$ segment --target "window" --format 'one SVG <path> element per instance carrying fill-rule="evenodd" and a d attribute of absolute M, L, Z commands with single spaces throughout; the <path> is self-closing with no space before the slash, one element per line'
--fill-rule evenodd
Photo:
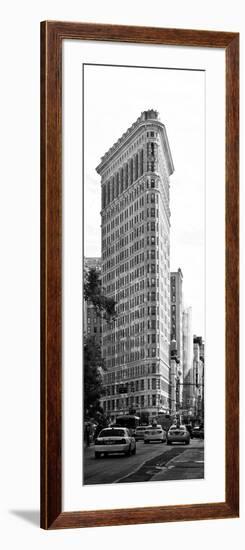
<path fill-rule="evenodd" d="M 128 166 L 127 162 L 124 166 L 124 180 L 125 190 L 128 186 Z"/>
<path fill-rule="evenodd" d="M 105 208 L 106 204 L 106 186 L 104 185 L 102 189 L 102 208 Z"/>
<path fill-rule="evenodd" d="M 143 148 L 140 152 L 140 175 L 144 174 L 143 173 L 143 167 L 144 155 Z"/>
<path fill-rule="evenodd" d="M 138 154 L 136 154 L 135 159 L 135 179 L 138 179 Z"/>
<path fill-rule="evenodd" d="M 109 204 L 111 199 L 110 198 L 110 182 L 107 182 L 107 205 Z"/>
<path fill-rule="evenodd" d="M 134 180 L 133 173 L 133 159 L 130 159 L 130 183 L 132 184 Z"/>
<path fill-rule="evenodd" d="M 152 363 L 152 372 L 153 374 L 156 373 L 156 363 Z"/>
<path fill-rule="evenodd" d="M 120 193 L 124 192 L 123 191 L 123 170 L 121 167 L 120 172 Z"/>
<path fill-rule="evenodd" d="M 116 197 L 118 197 L 119 193 L 119 173 L 117 173 L 116 176 Z"/>

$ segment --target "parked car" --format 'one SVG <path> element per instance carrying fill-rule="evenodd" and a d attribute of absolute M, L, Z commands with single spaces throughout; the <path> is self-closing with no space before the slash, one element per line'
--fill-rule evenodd
<path fill-rule="evenodd" d="M 201 426 L 195 426 L 192 431 L 192 437 L 195 438 L 204 439 L 204 428 Z"/>
<path fill-rule="evenodd" d="M 179 425 L 173 424 L 169 429 L 167 435 L 167 445 L 171 445 L 173 443 L 182 443 L 189 444 L 190 442 L 190 434 L 188 430 L 185 425 Z"/>
<path fill-rule="evenodd" d="M 152 441 L 165 442 L 166 440 L 166 431 L 164 430 L 163 429 L 161 425 L 152 425 L 148 426 L 144 433 L 144 444 L 148 444 Z"/>
<path fill-rule="evenodd" d="M 105 457 L 106 455 L 113 453 L 122 453 L 126 456 L 130 456 L 132 454 L 136 455 L 136 443 L 135 438 L 131 436 L 127 428 L 112 427 L 110 428 L 104 428 L 99 434 L 95 441 L 94 450 L 95 454 L 95 458 L 99 458 L 103 453 Z"/>
<path fill-rule="evenodd" d="M 193 437 L 192 432 L 193 432 L 193 428 L 191 424 L 185 424 L 187 429 L 190 434 L 191 439 Z"/>
<path fill-rule="evenodd" d="M 134 436 L 137 442 L 139 440 L 144 440 L 144 436 L 146 429 L 147 431 L 148 426 L 138 426 L 135 431 L 135 436 Z"/>

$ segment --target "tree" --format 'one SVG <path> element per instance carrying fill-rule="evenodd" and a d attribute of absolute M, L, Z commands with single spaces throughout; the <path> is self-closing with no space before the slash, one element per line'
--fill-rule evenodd
<path fill-rule="evenodd" d="M 100 399 L 103 393 L 102 376 L 102 370 L 105 370 L 104 362 L 102 358 L 100 346 L 96 342 L 94 337 L 87 337 L 84 342 L 84 411 L 85 417 L 95 417 L 99 413 L 103 416 L 103 410 L 100 406 Z M 115 320 L 116 314 L 115 307 L 116 303 L 113 298 L 106 297 L 103 293 L 99 272 L 94 268 L 90 268 L 88 272 L 85 274 L 84 291 L 84 299 L 93 304 L 97 314 L 108 322 Z"/>
<path fill-rule="evenodd" d="M 85 301 L 90 301 L 93 305 L 98 315 L 105 319 L 109 322 L 115 320 L 116 314 L 115 305 L 116 307 L 116 302 L 113 298 L 105 296 L 101 283 L 99 272 L 94 268 L 90 268 L 88 272 L 85 274 L 84 291 L 84 297 Z"/>
<path fill-rule="evenodd" d="M 101 368 L 103 367 L 103 361 L 101 355 L 101 350 L 99 345 L 95 341 L 95 337 L 90 337 L 85 340 L 84 347 L 84 413 L 86 417 L 93 417 L 96 411 L 100 410 L 100 399 L 103 391 L 102 382 Z"/>

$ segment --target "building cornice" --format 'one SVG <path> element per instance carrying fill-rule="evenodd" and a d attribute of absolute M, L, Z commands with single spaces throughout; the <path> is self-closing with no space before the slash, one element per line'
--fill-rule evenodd
<path fill-rule="evenodd" d="M 158 118 L 158 113 L 153 110 L 141 112 L 141 115 L 113 145 L 101 158 L 101 162 L 96 168 L 97 173 L 101 175 L 109 164 L 118 156 L 120 155 L 122 150 L 129 145 L 130 141 L 132 141 L 140 130 L 145 129 L 153 125 L 158 127 L 161 132 L 161 136 L 163 141 L 163 145 L 166 155 L 167 162 L 168 168 L 168 175 L 172 174 L 174 170 L 173 162 L 170 149 L 165 126 Z"/>

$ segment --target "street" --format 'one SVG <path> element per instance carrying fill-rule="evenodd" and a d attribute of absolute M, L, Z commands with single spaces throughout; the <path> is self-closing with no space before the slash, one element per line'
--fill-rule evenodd
<path fill-rule="evenodd" d="M 182 444 L 174 444 L 168 447 L 166 443 L 152 443 L 146 446 L 143 441 L 138 441 L 136 455 L 128 457 L 120 455 L 112 455 L 108 457 L 103 456 L 99 459 L 94 459 L 94 450 L 93 446 L 84 449 L 84 485 L 98 484 L 136 482 L 168 480 L 201 479 L 204 477 L 204 444 L 203 440 L 191 439 L 189 447 Z"/>

